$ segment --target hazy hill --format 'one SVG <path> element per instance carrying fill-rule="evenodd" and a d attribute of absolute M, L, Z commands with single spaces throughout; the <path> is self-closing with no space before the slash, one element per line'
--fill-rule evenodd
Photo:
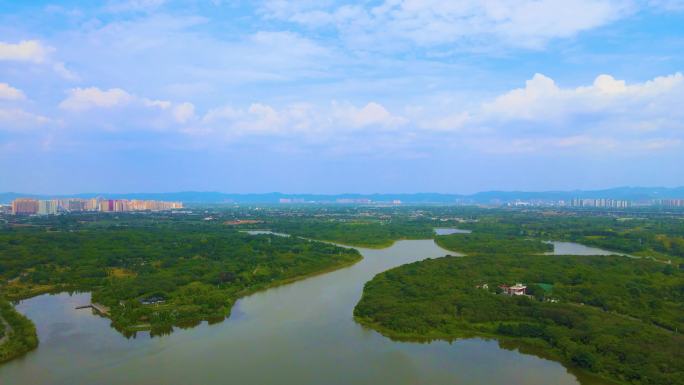
<path fill-rule="evenodd" d="M 314 201 L 319 202 L 333 202 L 346 199 L 368 199 L 375 202 L 382 201 L 387 202 L 400 199 L 403 203 L 476 203 L 513 202 L 517 200 L 570 200 L 574 198 L 605 198 L 638 201 L 654 199 L 684 199 L 684 187 L 669 188 L 659 187 L 619 187 L 610 189 L 599 190 L 552 191 L 536 192 L 514 191 L 489 191 L 472 194 L 442 194 L 438 193 L 388 194 L 288 194 L 281 193 L 237 194 L 215 192 L 197 192 L 143 193 L 110 194 L 106 193 L 85 193 L 69 195 L 43 195 L 8 192 L 0 194 L 0 203 L 8 203 L 17 198 L 24 197 L 30 197 L 40 199 L 74 197 L 84 198 L 105 197 L 111 199 L 145 199 L 188 202 L 186 203 L 277 203 L 282 199 L 289 199 L 306 202 Z"/>

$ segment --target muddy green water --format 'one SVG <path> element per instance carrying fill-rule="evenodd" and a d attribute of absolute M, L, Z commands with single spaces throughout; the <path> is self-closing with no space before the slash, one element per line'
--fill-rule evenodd
<path fill-rule="evenodd" d="M 494 340 L 470 339 L 455 342 L 411 343 L 392 341 L 355 323 L 351 313 L 361 294 L 363 285 L 376 274 L 399 265 L 430 257 L 440 257 L 449 253 L 428 240 L 398 241 L 392 247 L 380 250 L 360 249 L 365 259 L 354 266 L 261 292 L 242 299 L 236 304 L 229 319 L 216 325 L 202 325 L 158 338 L 151 338 L 145 333 L 139 333 L 136 339 L 127 339 L 109 327 L 109 320 L 92 315 L 90 310 L 75 310 L 74 306 L 89 303 L 89 294 L 44 295 L 21 302 L 16 308 L 32 319 L 37 326 L 40 342 L 38 349 L 21 358 L 0 366 L 0 383 L 4 385 L 23 384 L 251 384 L 259 385 L 272 384 L 504 384 L 508 385 L 523 384 L 579 384 L 577 378 L 558 363 L 503 348 Z M 584 385 L 596 382 L 582 380 Z"/>

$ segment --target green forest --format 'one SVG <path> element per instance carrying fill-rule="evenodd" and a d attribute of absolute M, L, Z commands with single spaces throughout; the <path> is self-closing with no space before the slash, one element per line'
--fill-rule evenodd
<path fill-rule="evenodd" d="M 21 355 L 37 347 L 38 341 L 35 328 L 32 322 L 22 315 L 17 312 L 10 303 L 0 297 L 0 363 L 4 362 Z"/>
<path fill-rule="evenodd" d="M 684 324 L 684 279 L 682 271 L 665 264 L 616 256 L 569 256 L 505 255 L 500 254 L 442 258 L 407 264 L 380 274 L 365 285 L 363 296 L 354 311 L 355 319 L 393 338 L 446 339 L 480 336 L 511 339 L 544 352 L 545 356 L 622 383 L 639 384 L 684 384 L 684 338 L 680 333 Z M 513 297 L 500 294 L 499 284 L 510 285 L 520 281 L 528 286 L 528 296 Z"/>
<path fill-rule="evenodd" d="M 0 232 L 0 277 L 9 282 L 2 290 L 9 299 L 21 299 L 45 292 L 78 291 L 92 291 L 92 301 L 109 307 L 113 326 L 127 335 L 136 330 L 151 329 L 154 334 L 169 332 L 173 326 L 188 326 L 202 321 L 222 319 L 228 314 L 235 300 L 248 293 L 310 275 L 349 265 L 361 259 L 360 254 L 355 250 L 299 238 L 270 235 L 250 235 L 219 225 L 189 224 L 181 222 L 151 226 L 87 226 L 78 230 L 19 228 Z"/>
<path fill-rule="evenodd" d="M 191 327 L 204 320 L 214 323 L 224 319 L 237 299 L 252 292 L 356 263 L 362 256 L 355 250 L 313 240 L 326 241 L 358 247 L 384 248 L 401 239 L 434 239 L 442 248 L 469 255 L 465 258 L 447 258 L 406 265 L 381 274 L 368 283 L 354 314 L 357 320 L 395 338 L 448 339 L 479 335 L 524 344 L 552 359 L 620 382 L 639 384 L 682 383 L 681 329 L 684 323 L 684 219 L 672 213 L 634 210 L 624 213 L 539 209 L 486 208 L 451 206 L 389 207 L 339 206 L 202 207 L 186 213 L 101 214 L 91 213 L 36 217 L 0 217 L 0 296 L 14 301 L 50 292 L 92 292 L 92 301 L 106 306 L 112 326 L 128 337 L 140 330 L 151 330 L 152 335 L 167 334 L 177 327 Z M 31 322 L 12 310 L 8 302 L 2 302 L 4 322 L 0 322 L 0 357 L 6 360 L 38 345 Z M 568 257 L 540 255 L 553 249 L 550 240 L 570 241 L 659 260 L 606 257 Z M 498 284 L 526 283 L 530 297 L 513 298 L 497 294 Z M 434 235 L 434 227 L 454 227 L 473 230 L 472 234 Z M 245 229 L 269 229 L 292 237 L 244 234 Z M 486 283 L 489 289 L 476 288 Z"/>
<path fill-rule="evenodd" d="M 684 217 L 654 213 L 642 213 L 637 210 L 619 216 L 609 212 L 591 215 L 587 213 L 574 211 L 554 211 L 532 210 L 527 211 L 511 210 L 482 210 L 469 213 L 474 220 L 460 226 L 469 229 L 478 234 L 491 234 L 497 236 L 512 236 L 545 240 L 570 241 L 620 252 L 663 260 L 671 260 L 684 263 Z"/>
<path fill-rule="evenodd" d="M 541 253 L 553 251 L 553 245 L 539 240 L 529 239 L 523 239 L 519 237 L 486 233 L 472 233 L 470 234 L 455 234 L 439 236 L 435 237 L 435 241 L 441 247 L 445 249 L 465 254 L 482 253 L 490 254 L 507 253 Z"/>
<path fill-rule="evenodd" d="M 272 222 L 272 228 L 276 231 L 312 239 L 324 240 L 352 246 L 372 248 L 382 248 L 390 246 L 397 240 L 404 239 L 428 239 L 434 236 L 434 225 L 429 221 L 421 221 L 402 219 L 383 220 L 375 219 L 327 220 L 300 218 L 296 220 L 276 220 Z"/>

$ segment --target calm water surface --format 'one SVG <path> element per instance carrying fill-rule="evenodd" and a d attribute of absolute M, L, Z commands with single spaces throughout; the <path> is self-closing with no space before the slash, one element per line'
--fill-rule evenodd
<path fill-rule="evenodd" d="M 89 310 L 74 310 L 74 306 L 89 303 L 89 294 L 44 295 L 24 301 L 16 307 L 36 323 L 40 340 L 39 348 L 24 357 L 0 366 L 0 381 L 3 385 L 24 384 L 283 384 L 533 384 L 578 384 L 577 379 L 558 363 L 500 348 L 497 342 L 478 339 L 461 340 L 453 343 L 435 342 L 429 344 L 394 342 L 355 323 L 352 318 L 353 308 L 361 295 L 363 285 L 376 274 L 398 265 L 430 257 L 435 258 L 448 254 L 431 240 L 399 241 L 389 248 L 380 250 L 360 249 L 365 259 L 354 266 L 255 294 L 237 302 L 229 319 L 216 325 L 203 324 L 189 330 L 178 330 L 169 336 L 151 338 L 144 332 L 134 339 L 127 339 L 109 327 L 109 320 L 92 315 Z"/>
<path fill-rule="evenodd" d="M 434 230 L 437 235 L 441 235 L 460 234 L 469 234 L 473 231 L 469 230 L 468 230 L 453 228 L 435 228 Z"/>
<path fill-rule="evenodd" d="M 624 256 L 633 257 L 633 256 L 619 252 L 610 251 L 594 247 L 591 247 L 576 243 L 570 242 L 550 241 L 550 243 L 554 245 L 554 251 L 544 254 L 551 255 L 620 255 Z"/>
<path fill-rule="evenodd" d="M 269 234 L 286 237 L 290 237 L 290 235 L 289 234 L 273 232 L 269 230 L 244 230 L 240 232 L 243 232 L 252 235 L 258 235 Z"/>

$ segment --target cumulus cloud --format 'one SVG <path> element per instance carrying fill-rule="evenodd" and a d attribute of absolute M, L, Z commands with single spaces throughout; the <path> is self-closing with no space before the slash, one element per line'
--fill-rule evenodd
<path fill-rule="evenodd" d="M 296 103 L 279 108 L 263 103 L 253 103 L 249 107 L 241 109 L 228 106 L 212 109 L 205 114 L 201 121 L 206 129 L 198 129 L 192 133 L 222 132 L 231 135 L 296 135 L 310 139 L 333 137 L 339 139 L 344 135 L 361 129 L 380 130 L 400 126 L 408 121 L 403 117 L 393 114 L 383 106 L 373 101 L 359 108 L 350 103 L 331 102 L 330 105 L 316 105 L 308 103 Z M 210 127 L 222 127 L 217 130 Z"/>
<path fill-rule="evenodd" d="M 50 122 L 50 118 L 24 110 L 24 102 L 27 98 L 22 91 L 6 83 L 0 83 L 0 131 L 13 131 L 36 127 Z"/>
<path fill-rule="evenodd" d="M 225 106 L 209 110 L 202 119 L 203 128 L 195 132 L 217 132 L 228 136 L 263 135 L 283 135 L 306 132 L 308 128 L 312 128 L 312 122 L 321 118 L 314 113 L 311 106 L 307 104 L 295 104 L 278 108 L 262 103 L 253 103 L 246 108 L 235 108 L 231 106 Z"/>
<path fill-rule="evenodd" d="M 340 125 L 349 125 L 356 128 L 369 126 L 394 127 L 401 125 L 407 122 L 405 118 L 391 114 L 385 107 L 375 102 L 370 102 L 360 109 L 350 104 L 345 105 L 333 104 L 334 117 L 337 119 Z"/>
<path fill-rule="evenodd" d="M 161 131 L 185 129 L 184 125 L 196 120 L 194 104 L 187 102 L 176 102 L 165 100 L 152 99 L 136 95 L 120 88 L 102 89 L 95 87 L 75 88 L 68 91 L 67 96 L 59 105 L 60 109 L 68 113 L 65 117 L 67 124 L 78 127 L 86 123 L 89 128 L 98 127 L 107 131 L 121 131 L 150 130 Z"/>
<path fill-rule="evenodd" d="M 24 94 L 21 90 L 15 88 L 6 83 L 0 83 L 0 100 L 4 99 L 5 100 L 23 100 L 26 98 Z"/>
<path fill-rule="evenodd" d="M 31 113 L 18 108 L 6 108 L 0 107 L 0 130 L 9 131 L 20 129 L 29 128 L 45 124 L 50 122 L 50 119 L 41 115 Z"/>
<path fill-rule="evenodd" d="M 592 115 L 597 117 L 610 118 L 616 113 L 624 113 L 630 116 L 637 114 L 642 115 L 650 110 L 674 107 L 674 101 L 683 93 L 684 77 L 680 72 L 671 75 L 659 77 L 649 81 L 628 85 L 625 81 L 616 79 L 609 75 L 598 75 L 591 86 L 584 86 L 573 88 L 561 88 L 550 78 L 541 74 L 535 74 L 532 79 L 528 80 L 525 87 L 509 91 L 483 106 L 483 115 L 489 119 L 501 121 L 516 120 L 545 121 L 562 121 L 571 117 Z M 666 117 L 672 112 L 663 111 Z M 659 101 L 654 106 L 653 101 Z"/>
<path fill-rule="evenodd" d="M 102 90 L 96 87 L 90 87 L 88 88 L 75 88 L 68 91 L 68 97 L 59 104 L 59 107 L 66 110 L 79 111 L 95 108 L 110 108 L 125 105 L 129 103 L 135 98 L 124 90 L 118 88 L 114 88 L 107 90 Z"/>
<path fill-rule="evenodd" d="M 53 50 L 52 48 L 45 46 L 39 41 L 35 40 L 25 40 L 18 43 L 12 43 L 0 42 L 0 61 L 4 60 L 7 61 L 19 61 L 40 63 L 46 60 L 48 56 Z"/>
<path fill-rule="evenodd" d="M 330 153 L 350 154 L 355 148 L 372 154 L 374 146 L 383 147 L 379 153 L 428 153 L 436 147 L 507 154 L 543 152 L 604 151 L 649 152 L 668 151 L 681 146 L 684 136 L 684 113 L 679 106 L 684 97 L 684 75 L 676 73 L 640 82 L 628 82 L 603 73 L 586 85 L 567 87 L 542 74 L 535 74 L 520 87 L 471 105 L 445 104 L 414 106 L 399 108 L 375 101 L 358 104 L 334 101 L 326 103 L 308 101 L 280 104 L 257 102 L 243 106 L 226 105 L 198 112 L 194 104 L 141 97 L 119 88 L 101 89 L 96 87 L 71 89 L 59 105 L 67 125 L 102 126 L 109 131 L 163 130 L 167 136 L 172 131 L 186 138 L 195 138 L 197 146 L 221 145 L 228 142 L 241 141 L 289 149 L 324 148 Z M 34 124 L 46 123 L 45 118 L 5 108 L 2 113 L 4 120 L 17 119 Z M 19 91 L 6 84 L 0 84 L 0 94 L 12 94 L 15 99 Z"/>
<path fill-rule="evenodd" d="M 441 115 L 433 110 L 431 116 L 412 117 L 415 124 L 429 131 L 440 132 L 449 131 L 472 148 L 478 148 L 485 152 L 508 153 L 521 153 L 587 150 L 592 151 L 662 151 L 679 147 L 684 136 L 684 113 L 679 106 L 684 98 L 684 77 L 680 72 L 642 82 L 629 83 L 605 74 L 597 76 L 591 84 L 577 87 L 561 87 L 553 79 L 541 74 L 536 74 L 525 83 L 525 87 L 508 91 L 471 109 L 445 115 Z"/>
<path fill-rule="evenodd" d="M 413 151 L 417 149 L 427 152 L 432 148 L 444 146 L 485 152 L 514 153 L 572 151 L 665 151 L 680 146 L 684 137 L 684 113 L 679 106 L 684 97 L 684 75 L 677 73 L 641 82 L 627 82 L 605 74 L 597 76 L 591 84 L 565 88 L 546 75 L 536 74 L 521 88 L 510 90 L 466 108 L 455 105 L 429 105 L 405 107 L 402 114 L 376 102 L 357 105 L 346 102 L 333 102 L 329 104 L 299 103 L 278 107 L 263 103 L 255 103 L 243 108 L 228 106 L 211 109 L 185 133 L 228 137 L 271 136 L 276 143 L 281 138 L 299 138 L 298 147 L 313 143 L 331 148 L 348 147 L 368 148 L 375 145 Z"/>
<path fill-rule="evenodd" d="M 186 123 L 192 119 L 195 115 L 195 108 L 193 104 L 185 102 L 176 106 L 173 111 L 173 115 L 178 123 Z"/>
<path fill-rule="evenodd" d="M 51 65 L 54 72 L 64 79 L 72 81 L 79 80 L 79 76 L 67 68 L 64 62 L 55 61 L 50 58 L 55 49 L 45 45 L 41 42 L 37 40 L 25 40 L 17 43 L 12 43 L 0 42 L 0 61 L 6 61 L 25 62 L 46 65 Z"/>

